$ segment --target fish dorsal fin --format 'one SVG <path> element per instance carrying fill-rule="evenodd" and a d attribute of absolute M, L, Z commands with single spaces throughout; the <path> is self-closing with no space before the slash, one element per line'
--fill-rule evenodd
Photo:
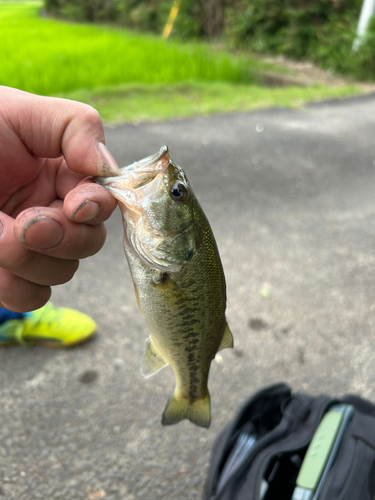
<path fill-rule="evenodd" d="M 222 340 L 218 349 L 218 351 L 219 351 L 226 348 L 233 348 L 234 343 L 232 334 L 227 323 L 226 324 Z"/>
<path fill-rule="evenodd" d="M 144 349 L 143 357 L 141 363 L 141 374 L 146 378 L 150 377 L 159 371 L 167 365 L 165 361 L 159 353 L 157 349 L 154 345 L 150 337 L 149 337 L 146 345 Z"/>

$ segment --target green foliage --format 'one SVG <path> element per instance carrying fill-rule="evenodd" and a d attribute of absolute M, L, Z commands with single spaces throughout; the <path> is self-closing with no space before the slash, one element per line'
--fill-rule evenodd
<path fill-rule="evenodd" d="M 292 54 L 298 57 L 305 57 L 310 47 L 315 45 L 319 39 L 321 30 L 329 21 L 335 23 L 338 17 L 348 8 L 349 0 L 345 0 L 345 9 L 343 1 L 335 3 L 331 0 L 315 0 L 310 2 L 294 0 L 280 0 L 276 3 L 272 0 L 239 0 L 233 5 L 226 7 L 226 22 L 225 33 L 230 43 L 235 46 L 246 44 L 251 44 L 254 49 L 276 53 Z M 357 0 L 350 0 L 354 5 Z"/>
<path fill-rule="evenodd" d="M 350 12 L 346 12 L 343 16 L 339 17 L 333 22 L 328 23 L 321 28 L 319 39 L 316 44 L 310 47 L 307 57 L 324 68 L 350 76 L 360 80 L 375 80 L 375 17 L 369 28 L 367 35 L 362 44 L 355 52 L 352 48 L 356 37 L 357 19 L 352 16 Z"/>
<path fill-rule="evenodd" d="M 118 24 L 127 26 L 137 30 L 161 33 L 166 22 L 174 0 L 44 0 L 45 10 L 50 13 L 78 21 L 101 22 L 110 22 L 114 21 Z M 182 0 L 180 6 L 179 13 L 174 26 L 173 35 L 184 39 L 201 37 L 209 34 L 210 28 L 217 31 L 222 24 L 220 18 L 216 20 L 216 26 L 211 27 L 209 22 L 211 18 L 207 9 L 207 5 L 212 5 L 216 14 L 215 5 L 219 5 L 221 10 L 221 0 L 208 2 L 200 0 Z"/>
<path fill-rule="evenodd" d="M 79 21 L 88 21 L 92 22 L 109 21 L 113 21 L 118 19 L 122 10 L 120 0 L 81 0 L 77 1 L 71 0 L 45 0 L 45 8 L 47 12 L 61 15 L 64 17 L 73 19 Z"/>
<path fill-rule="evenodd" d="M 351 52 L 350 65 L 346 71 L 360 79 L 375 79 L 375 17 L 373 17 L 366 37 L 363 44 L 356 52 Z"/>
<path fill-rule="evenodd" d="M 226 8 L 226 20 L 224 32 L 228 42 L 233 47 L 246 47 L 256 52 L 275 54 L 283 54 L 294 59 L 308 59 L 329 70 L 362 79 L 375 79 L 375 26 L 373 22 L 365 42 L 356 52 L 352 51 L 362 0 L 312 0 L 308 1 L 296 0 L 280 0 L 276 3 L 272 0 L 239 0 Z"/>
<path fill-rule="evenodd" d="M 193 39 L 200 38 L 204 35 L 202 24 L 200 21 L 200 11 L 198 7 L 194 1 L 186 0 L 182 0 L 180 6 L 179 12 L 177 17 L 175 21 L 172 33 L 172 37 L 184 39 Z M 167 1 L 169 8 L 172 2 Z"/>
<path fill-rule="evenodd" d="M 77 21 L 100 22 L 112 22 L 145 31 L 160 32 L 167 18 L 169 10 L 169 3 L 165 0 L 44 0 L 44 5 L 47 12 Z"/>

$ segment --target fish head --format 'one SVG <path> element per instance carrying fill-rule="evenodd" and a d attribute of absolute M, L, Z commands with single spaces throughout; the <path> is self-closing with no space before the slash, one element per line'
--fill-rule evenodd
<path fill-rule="evenodd" d="M 129 245 L 141 260 L 150 267 L 166 272 L 178 272 L 187 261 L 193 256 L 199 242 L 199 233 L 194 226 L 195 214 L 198 204 L 185 173 L 171 158 L 167 146 L 163 146 L 156 154 L 121 169 L 121 176 L 95 178 L 96 182 L 107 188 L 118 201 L 124 219 L 124 245 Z"/>

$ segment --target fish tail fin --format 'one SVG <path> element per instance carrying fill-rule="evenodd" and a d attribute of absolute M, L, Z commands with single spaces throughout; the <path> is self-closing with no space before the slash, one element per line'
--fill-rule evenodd
<path fill-rule="evenodd" d="M 169 399 L 162 416 L 162 425 L 173 425 L 185 419 L 189 420 L 197 426 L 208 428 L 210 425 L 211 419 L 210 398 L 208 390 L 204 397 L 192 401 L 186 398 L 176 395 L 176 393 Z"/>

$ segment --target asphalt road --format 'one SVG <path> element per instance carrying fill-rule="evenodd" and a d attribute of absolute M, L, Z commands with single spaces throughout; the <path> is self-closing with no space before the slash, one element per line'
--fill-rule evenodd
<path fill-rule="evenodd" d="M 109 147 L 121 166 L 158 151 L 163 144 L 168 144 L 173 159 L 184 168 L 214 230 L 226 273 L 228 292 L 228 320 L 235 338 L 235 349 L 222 351 L 218 360 L 213 362 L 209 384 L 212 406 L 212 425 L 208 431 L 185 422 L 164 429 L 159 422 L 166 401 L 173 391 L 174 379 L 169 367 L 146 381 L 139 373 L 139 363 L 147 332 L 137 308 L 122 245 L 122 227 L 119 212 L 108 221 L 108 242 L 98 255 L 83 262 L 73 281 L 54 290 L 53 301 L 58 305 L 77 308 L 91 315 L 98 322 L 97 338 L 82 346 L 66 351 L 37 348 L 13 347 L 0 351 L 0 385 L 1 415 L 0 438 L 0 499 L 127 500 L 199 500 L 209 460 L 209 453 L 216 435 L 249 395 L 266 385 L 280 381 L 288 382 L 294 390 L 335 395 L 353 392 L 375 401 L 375 364 L 373 332 L 375 328 L 375 96 L 313 105 L 301 111 L 275 109 L 241 114 L 123 126 L 106 130 Z"/>

